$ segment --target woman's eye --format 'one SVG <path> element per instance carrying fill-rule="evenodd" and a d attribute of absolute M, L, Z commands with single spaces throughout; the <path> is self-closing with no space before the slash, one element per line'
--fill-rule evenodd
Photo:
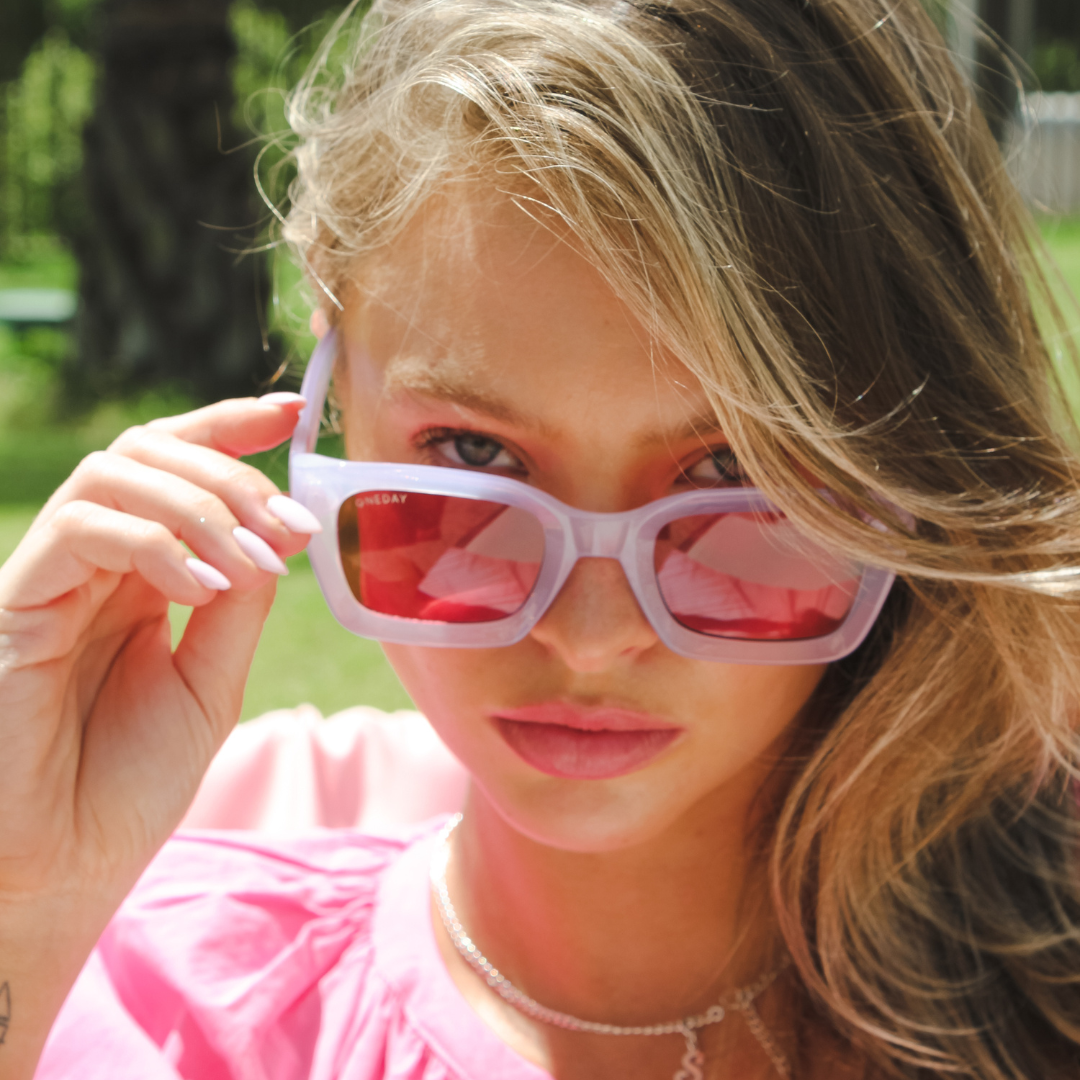
<path fill-rule="evenodd" d="M 723 484 L 746 485 L 751 482 L 731 448 L 722 447 L 714 450 L 684 472 L 687 478 L 696 484 L 703 486 L 714 486 Z"/>
<path fill-rule="evenodd" d="M 445 457 L 457 464 L 474 468 L 491 467 L 509 469 L 521 469 L 521 462 L 500 443 L 492 438 L 474 433 L 462 433 L 452 437 L 437 441 L 432 444 Z"/>

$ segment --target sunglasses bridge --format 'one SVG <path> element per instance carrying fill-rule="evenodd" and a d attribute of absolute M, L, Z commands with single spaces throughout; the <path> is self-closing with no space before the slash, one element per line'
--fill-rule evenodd
<path fill-rule="evenodd" d="M 578 510 L 570 521 L 575 550 L 578 558 L 607 558 L 620 559 L 626 547 L 634 511 L 610 513 L 589 513 Z"/>

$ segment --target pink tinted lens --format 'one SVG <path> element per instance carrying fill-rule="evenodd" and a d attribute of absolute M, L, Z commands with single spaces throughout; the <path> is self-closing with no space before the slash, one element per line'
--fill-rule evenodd
<path fill-rule="evenodd" d="M 383 491 L 362 493 L 346 500 L 339 514 L 339 542 L 344 570 L 355 598 L 370 610 L 393 616 L 448 623 L 471 623 L 501 620 L 521 609 L 535 585 L 544 551 L 543 527 L 531 513 L 502 503 L 412 492 Z"/>
<path fill-rule="evenodd" d="M 658 584 L 665 603 L 674 618 L 686 628 L 708 635 L 753 640 L 792 640 L 822 637 L 837 630 L 849 613 L 861 579 L 858 569 L 813 544 L 777 512 L 714 513 L 682 518 L 668 523 L 657 536 L 654 558 Z"/>

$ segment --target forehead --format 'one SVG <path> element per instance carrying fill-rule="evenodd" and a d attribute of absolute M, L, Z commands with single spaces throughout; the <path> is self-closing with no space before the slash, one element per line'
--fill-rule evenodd
<path fill-rule="evenodd" d="M 390 249 L 359 268 L 347 300 L 343 319 L 349 368 L 381 396 L 417 395 L 497 414 L 509 422 L 525 421 L 553 436 L 566 437 L 595 425 L 601 416 L 619 415 L 624 435 L 642 439 L 665 437 L 674 428 L 711 426 L 712 413 L 697 378 L 655 343 L 589 260 L 565 225 L 541 205 L 479 184 L 463 182 L 432 197 Z"/>

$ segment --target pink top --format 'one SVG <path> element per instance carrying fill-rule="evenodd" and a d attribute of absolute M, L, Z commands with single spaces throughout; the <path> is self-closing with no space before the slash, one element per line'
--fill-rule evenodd
<path fill-rule="evenodd" d="M 462 807 L 468 776 L 420 712 L 401 711 L 390 714 L 368 707 L 351 708 L 325 719 L 311 704 L 277 711 L 236 727 L 217 754 L 181 827 L 187 829 L 217 828 L 254 829 L 280 834 L 304 832 L 318 826 L 347 827 L 376 833 L 421 821 Z"/>
<path fill-rule="evenodd" d="M 180 833 L 159 854 L 108 927 L 69 996 L 47 1043 L 35 1080 L 301 1080 L 445 1080 L 550 1080 L 547 1073 L 522 1059 L 481 1022 L 460 994 L 443 965 L 433 933 L 428 876 L 435 832 L 442 819 L 393 829 L 384 806 L 384 836 L 365 835 L 351 829 L 311 829 L 287 837 L 264 832 L 203 831 Z M 293 760 L 314 714 L 278 714 L 240 729 L 238 740 L 258 751 L 246 759 L 233 745 L 223 754 L 228 778 L 257 791 L 256 775 L 293 775 L 299 767 L 278 761 L 278 751 Z M 335 717 L 343 751 L 349 724 L 361 749 L 381 723 L 392 726 L 393 718 L 355 710 L 348 724 Z M 207 814 L 214 803 L 217 773 L 212 770 L 192 811 Z M 320 761 L 319 727 L 307 732 L 308 763 Z M 279 799 L 261 804 L 267 819 L 288 818 Z M 430 752 L 429 731 L 408 718 L 419 734 L 413 742 Z M 392 771 L 408 763 L 407 751 L 383 761 Z M 434 776 L 447 780 L 446 762 L 434 753 Z M 395 805 L 416 808 L 398 792 Z"/>

